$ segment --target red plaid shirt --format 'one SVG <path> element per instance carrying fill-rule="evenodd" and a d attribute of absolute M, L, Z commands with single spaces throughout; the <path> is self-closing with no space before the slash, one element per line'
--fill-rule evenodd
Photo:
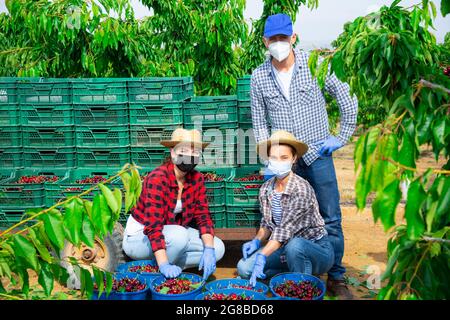
<path fill-rule="evenodd" d="M 174 164 L 170 163 L 159 166 L 147 175 L 143 183 L 142 193 L 136 205 L 131 211 L 133 218 L 140 223 L 144 225 L 144 233 L 149 238 L 153 252 L 166 248 L 164 236 L 162 232 L 164 225 L 177 225 L 186 226 L 194 220 L 198 226 L 200 234 L 210 234 L 214 236 L 213 222 L 210 217 L 203 175 L 199 172 L 193 171 L 186 175 L 182 196 L 182 212 L 175 217 L 173 212 L 176 206 L 177 198 L 179 189 L 174 172 Z"/>

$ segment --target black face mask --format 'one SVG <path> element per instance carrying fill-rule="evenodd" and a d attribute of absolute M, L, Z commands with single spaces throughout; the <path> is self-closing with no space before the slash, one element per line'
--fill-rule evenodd
<path fill-rule="evenodd" d="M 179 170 L 186 173 L 191 171 L 198 165 L 199 161 L 199 157 L 197 156 L 192 156 L 182 155 L 178 154 L 176 158 L 172 160 Z"/>

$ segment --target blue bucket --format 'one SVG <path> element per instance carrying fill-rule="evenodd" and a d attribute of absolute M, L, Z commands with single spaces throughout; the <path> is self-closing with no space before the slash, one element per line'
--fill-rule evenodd
<path fill-rule="evenodd" d="M 252 297 L 251 301 L 252 300 L 266 300 L 267 298 L 264 294 L 257 292 L 249 290 L 242 289 L 236 288 L 229 288 L 227 289 L 217 289 L 205 292 L 200 294 L 195 297 L 195 300 L 204 300 L 206 296 L 214 293 L 217 294 L 234 294 L 232 293 L 239 295 L 244 294 L 249 297 Z"/>
<path fill-rule="evenodd" d="M 117 272 L 122 273 L 136 273 L 140 275 L 145 278 L 147 283 L 150 288 L 151 284 L 151 283 L 156 277 L 161 276 L 160 272 L 153 273 L 147 272 L 133 272 L 129 271 L 129 268 L 136 266 L 141 266 L 146 265 L 157 266 L 157 262 L 154 260 L 136 260 L 138 261 L 133 261 L 126 263 L 121 264 L 116 268 Z"/>
<path fill-rule="evenodd" d="M 281 273 L 271 278 L 269 285 L 271 291 L 274 297 L 280 297 L 281 299 L 294 300 L 302 300 L 297 298 L 287 298 L 279 296 L 275 291 L 274 288 L 279 285 L 283 283 L 287 280 L 292 280 L 296 282 L 302 281 L 306 281 L 306 280 L 310 281 L 319 288 L 323 293 L 319 296 L 312 299 L 315 300 L 323 300 L 326 290 L 324 283 L 318 278 L 314 276 L 305 274 L 292 272 L 293 273 Z"/>
<path fill-rule="evenodd" d="M 149 290 L 149 286 L 146 282 L 145 278 L 135 273 L 117 273 L 113 275 L 113 279 L 119 280 L 127 277 L 130 278 L 137 278 L 141 282 L 146 284 L 146 288 L 143 290 L 135 292 L 123 292 L 111 291 L 110 295 L 106 298 L 106 294 L 104 291 L 99 298 L 98 294 L 98 290 L 94 290 L 91 300 L 146 300 L 147 294 Z"/>
<path fill-rule="evenodd" d="M 221 279 L 210 282 L 205 285 L 205 289 L 209 291 L 212 291 L 220 289 L 239 289 L 248 290 L 260 293 L 266 296 L 269 291 L 269 287 L 263 283 L 257 282 L 255 287 L 252 289 L 237 288 L 233 288 L 233 285 L 246 286 L 251 286 L 249 282 L 249 280 L 243 279 L 235 279 L 232 278 L 228 279 Z"/>
<path fill-rule="evenodd" d="M 159 285 L 164 283 L 167 279 L 162 275 L 155 278 L 152 282 L 150 289 L 151 294 L 153 300 L 194 300 L 197 295 L 202 292 L 203 285 L 189 292 L 181 294 L 161 294 L 154 289 Z M 176 278 L 185 278 L 189 280 L 193 283 L 198 283 L 202 281 L 202 277 L 198 275 L 190 273 L 182 273 Z"/>

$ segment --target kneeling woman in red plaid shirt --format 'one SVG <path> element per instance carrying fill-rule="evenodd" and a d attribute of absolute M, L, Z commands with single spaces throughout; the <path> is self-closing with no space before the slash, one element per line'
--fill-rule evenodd
<path fill-rule="evenodd" d="M 141 195 L 137 204 L 131 211 L 125 230 L 123 242 L 123 249 L 128 256 L 135 260 L 156 259 L 161 273 L 168 278 L 177 277 L 184 269 L 199 266 L 199 270 L 203 269 L 203 277 L 205 281 L 215 270 L 217 261 L 223 257 L 225 251 L 223 242 L 218 238 L 214 236 L 213 224 L 209 212 L 203 175 L 194 169 L 198 163 L 202 150 L 209 144 L 201 142 L 201 135 L 199 131 L 179 128 L 174 131 L 171 140 L 160 141 L 162 145 L 170 148 L 171 160 L 157 168 L 147 175 L 144 181 Z M 190 223 L 195 223 L 199 230 L 192 228 Z"/>

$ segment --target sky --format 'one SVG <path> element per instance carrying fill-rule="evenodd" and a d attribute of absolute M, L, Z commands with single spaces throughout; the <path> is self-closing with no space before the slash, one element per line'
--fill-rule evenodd
<path fill-rule="evenodd" d="M 309 49 L 319 47 L 329 47 L 332 41 L 336 39 L 343 30 L 343 26 L 347 21 L 352 21 L 359 16 L 365 15 L 376 10 L 384 5 L 389 5 L 393 0 L 319 0 L 319 5 L 318 9 L 310 10 L 304 6 L 300 7 L 294 27 L 294 31 L 299 36 L 300 46 L 305 49 Z M 263 0 L 247 0 L 244 16 L 248 24 L 251 24 L 251 19 L 258 19 L 262 13 L 263 7 Z M 436 37 L 439 43 L 443 42 L 446 32 L 450 32 L 450 14 L 444 19 L 439 10 L 438 15 L 435 21 L 435 26 L 436 30 L 432 30 Z M 134 8 L 136 17 L 140 18 L 150 14 L 148 8 L 141 4 L 140 0 L 131 0 Z M 403 0 L 400 4 L 406 7 L 422 2 L 419 0 Z M 0 12 L 6 11 L 5 4 L 5 0 L 0 0 Z M 440 0 L 434 0 L 435 4 L 440 8 Z"/>

